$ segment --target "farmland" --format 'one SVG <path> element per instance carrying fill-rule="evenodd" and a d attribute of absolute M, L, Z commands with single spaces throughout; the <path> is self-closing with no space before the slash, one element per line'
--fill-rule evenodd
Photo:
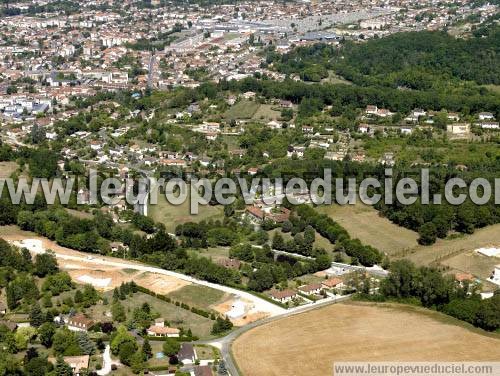
<path fill-rule="evenodd" d="M 341 206 L 337 205 L 323 206 L 316 209 L 320 212 L 326 214 L 345 228 L 353 238 L 358 238 L 364 243 L 372 246 L 390 255 L 392 255 L 407 249 L 417 246 L 418 234 L 412 231 L 394 224 L 387 219 L 379 216 L 377 212 L 374 208 L 359 203 L 355 205 L 345 205 Z"/>
<path fill-rule="evenodd" d="M 488 278 L 495 265 L 500 263 L 498 258 L 477 255 L 473 251 L 478 248 L 496 246 L 500 246 L 500 225 L 494 225 L 479 229 L 470 235 L 458 235 L 450 236 L 446 239 L 440 239 L 434 244 L 430 246 L 422 246 L 417 243 L 418 234 L 412 231 L 392 223 L 385 218 L 379 216 L 376 210 L 371 207 L 359 204 L 341 206 L 335 205 L 319 207 L 318 211 L 328 215 L 346 229 L 352 237 L 359 238 L 363 243 L 371 245 L 386 253 L 393 259 L 406 258 L 418 265 L 444 266 L 450 272 L 468 272 L 484 280 Z"/>
<path fill-rule="evenodd" d="M 415 307 L 391 304 L 373 304 L 351 303 L 333 305 L 263 325 L 242 334 L 233 344 L 233 354 L 240 369 L 245 376 L 262 375 L 325 375 L 332 374 L 333 361 L 497 361 L 500 350 L 500 335 L 490 335 L 441 314 Z M 306 366 L 314 363 L 314 367 Z"/>
<path fill-rule="evenodd" d="M 439 240 L 430 247 L 419 246 L 414 248 L 407 252 L 404 252 L 397 256 L 405 257 L 420 265 L 438 263 L 456 256 L 462 253 L 467 253 L 481 247 L 496 246 L 500 246 L 500 225 L 498 224 L 476 230 L 472 235 L 463 235 L 449 239 Z M 462 263 L 463 266 L 473 268 L 473 257 L 466 263 Z M 491 258 L 491 266 L 500 263 L 498 259 Z M 481 263 L 485 260 L 481 258 Z"/>

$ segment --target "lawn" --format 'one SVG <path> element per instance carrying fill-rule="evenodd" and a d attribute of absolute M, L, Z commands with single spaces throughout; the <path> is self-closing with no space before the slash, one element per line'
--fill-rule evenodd
<path fill-rule="evenodd" d="M 220 357 L 220 353 L 218 349 L 212 346 L 208 345 L 195 345 L 194 348 L 198 359 L 203 360 L 208 360 L 219 359 Z"/>
<path fill-rule="evenodd" d="M 272 120 L 276 120 L 280 118 L 282 112 L 273 110 L 273 106 L 269 105 L 263 104 L 258 109 L 253 116 L 252 119 L 257 121 L 261 121 L 266 123 Z"/>
<path fill-rule="evenodd" d="M 148 216 L 152 218 L 154 221 L 162 223 L 165 225 L 168 232 L 174 232 L 176 226 L 183 223 L 190 222 L 198 222 L 211 219 L 216 220 L 223 220 L 223 207 L 221 206 L 199 205 L 199 214 L 190 214 L 190 197 L 188 193 L 188 198 L 180 205 L 173 205 L 167 201 L 164 195 L 158 195 L 158 204 L 149 206 L 149 211 Z"/>
<path fill-rule="evenodd" d="M 226 120 L 249 119 L 253 117 L 261 105 L 260 103 L 254 101 L 246 100 L 241 100 L 228 109 L 223 115 Z"/>
<path fill-rule="evenodd" d="M 232 348 L 233 354 L 242 374 L 246 376 L 263 375 L 274 376 L 280 375 L 311 376 L 332 374 L 334 361 L 497 361 L 500 350 L 500 336 L 484 332 L 452 318 L 433 311 L 415 307 L 392 304 L 341 303 L 310 311 L 272 322 L 247 331 L 234 341 Z"/>
<path fill-rule="evenodd" d="M 194 249 L 187 251 L 192 255 L 196 255 L 206 257 L 211 259 L 216 262 L 217 260 L 224 259 L 229 257 L 229 248 L 225 247 L 216 247 L 218 248 L 210 247 L 212 248 L 202 249 Z"/>
<path fill-rule="evenodd" d="M 157 313 L 158 317 L 162 317 L 169 322 L 171 326 L 178 327 L 182 327 L 187 330 L 189 327 L 194 334 L 202 339 L 206 339 L 211 337 L 210 333 L 213 325 L 213 321 L 209 319 L 193 313 L 187 310 L 181 308 L 173 304 L 162 301 L 143 293 L 139 292 L 134 294 L 132 298 L 128 298 L 121 302 L 125 308 L 127 315 L 127 319 L 131 317 L 134 308 L 139 307 L 146 302 L 152 307 L 153 312 Z M 109 312 L 111 309 L 111 303 L 107 305 L 99 304 L 88 309 L 87 312 L 97 320 L 110 321 Z M 112 291 L 105 293 L 109 301 L 112 302 Z"/>
<path fill-rule="evenodd" d="M 326 214 L 346 229 L 353 238 L 358 238 L 364 243 L 372 246 L 387 254 L 392 255 L 417 246 L 418 233 L 399 226 L 391 222 L 387 219 L 379 216 L 377 211 L 372 207 L 358 203 L 355 205 L 345 205 L 341 206 L 337 205 L 323 206 L 316 208 L 321 213 Z"/>
<path fill-rule="evenodd" d="M 199 308 L 206 309 L 213 305 L 221 302 L 225 299 L 226 295 L 223 291 L 213 289 L 205 286 L 197 285 L 187 285 L 178 290 L 172 292 L 167 295 L 174 300 L 178 300 L 191 306 L 195 306 Z"/>
<path fill-rule="evenodd" d="M 322 83 L 337 84 L 341 84 L 352 85 L 352 82 L 347 80 L 346 80 L 340 76 L 339 76 L 332 71 L 327 72 L 329 73 L 328 77 L 324 79 L 321 81 Z"/>

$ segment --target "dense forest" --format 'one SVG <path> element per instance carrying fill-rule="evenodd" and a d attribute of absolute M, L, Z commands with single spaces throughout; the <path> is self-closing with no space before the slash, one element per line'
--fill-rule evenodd
<path fill-rule="evenodd" d="M 272 50 L 268 53 L 267 62 L 272 63 L 278 71 L 287 74 L 298 74 L 304 81 L 318 81 L 327 77 L 329 69 L 357 85 L 366 86 L 377 85 L 418 90 L 427 90 L 439 85 L 444 81 L 455 80 L 473 81 L 479 84 L 500 84 L 500 27 L 493 27 L 483 35 L 484 31 L 478 33 L 469 39 L 458 39 L 443 31 L 429 31 L 397 33 L 381 39 L 375 38 L 363 44 L 345 40 L 341 48 L 323 44 L 297 48 L 289 53 L 282 55 L 277 54 Z"/>

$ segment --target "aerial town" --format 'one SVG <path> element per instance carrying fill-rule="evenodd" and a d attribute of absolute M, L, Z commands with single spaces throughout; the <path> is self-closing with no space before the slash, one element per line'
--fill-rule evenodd
<path fill-rule="evenodd" d="M 496 0 L 309 0 L 299 1 L 125 0 L 16 0 L 0 2 L 0 347 L 0 375 L 174 375 L 179 376 L 352 375 L 337 365 L 352 362 L 479 362 L 492 371 L 462 374 L 500 374 L 500 2 Z M 133 187 L 115 186 L 110 199 L 98 198 L 110 177 L 133 180 Z M 78 185 L 54 200 L 57 181 L 74 180 Z M 148 180 L 146 199 L 130 203 L 128 197 L 141 188 L 137 180 Z M 204 201 L 197 198 L 205 189 L 193 188 L 202 179 L 215 187 Z M 234 192 L 219 193 L 222 178 L 240 185 Z M 266 179 L 282 181 L 293 190 L 263 184 Z M 369 181 L 370 186 L 351 187 L 354 179 Z M 326 170 L 333 181 L 318 188 L 317 179 L 327 180 Z M 175 185 L 154 185 L 161 179 L 176 181 Z M 183 191 L 178 181 L 186 181 L 190 194 Z M 412 200 L 389 201 L 404 194 Z M 400 183 L 412 177 L 414 186 Z"/>

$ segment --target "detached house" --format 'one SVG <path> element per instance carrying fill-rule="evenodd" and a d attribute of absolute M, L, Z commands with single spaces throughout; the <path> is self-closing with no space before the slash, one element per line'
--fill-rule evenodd
<path fill-rule="evenodd" d="M 307 295 L 315 295 L 320 293 L 322 288 L 322 285 L 319 283 L 312 283 L 314 284 L 305 285 L 298 288 L 300 292 L 301 292 Z"/>
<path fill-rule="evenodd" d="M 69 330 L 74 331 L 89 331 L 87 330 L 95 324 L 95 322 L 94 321 L 86 317 L 82 314 L 78 314 L 76 315 L 68 318 L 67 321 L 67 326 Z"/>
<path fill-rule="evenodd" d="M 180 330 L 176 328 L 170 327 L 164 325 L 164 320 L 162 319 L 157 319 L 156 321 L 155 319 L 155 324 L 151 326 L 147 329 L 147 333 L 149 336 L 160 337 L 178 338 L 180 335 Z"/>
<path fill-rule="evenodd" d="M 321 284 L 323 288 L 328 289 L 338 288 L 342 288 L 345 286 L 342 279 L 333 277 L 335 278 L 330 278 L 323 281 L 322 282 Z"/>
<path fill-rule="evenodd" d="M 479 120 L 493 120 L 495 119 L 493 114 L 489 112 L 482 112 L 478 114 Z"/>
<path fill-rule="evenodd" d="M 281 291 L 271 291 L 270 295 L 272 299 L 281 303 L 285 303 L 289 302 L 298 296 L 296 292 L 292 290 L 285 290 Z"/>

